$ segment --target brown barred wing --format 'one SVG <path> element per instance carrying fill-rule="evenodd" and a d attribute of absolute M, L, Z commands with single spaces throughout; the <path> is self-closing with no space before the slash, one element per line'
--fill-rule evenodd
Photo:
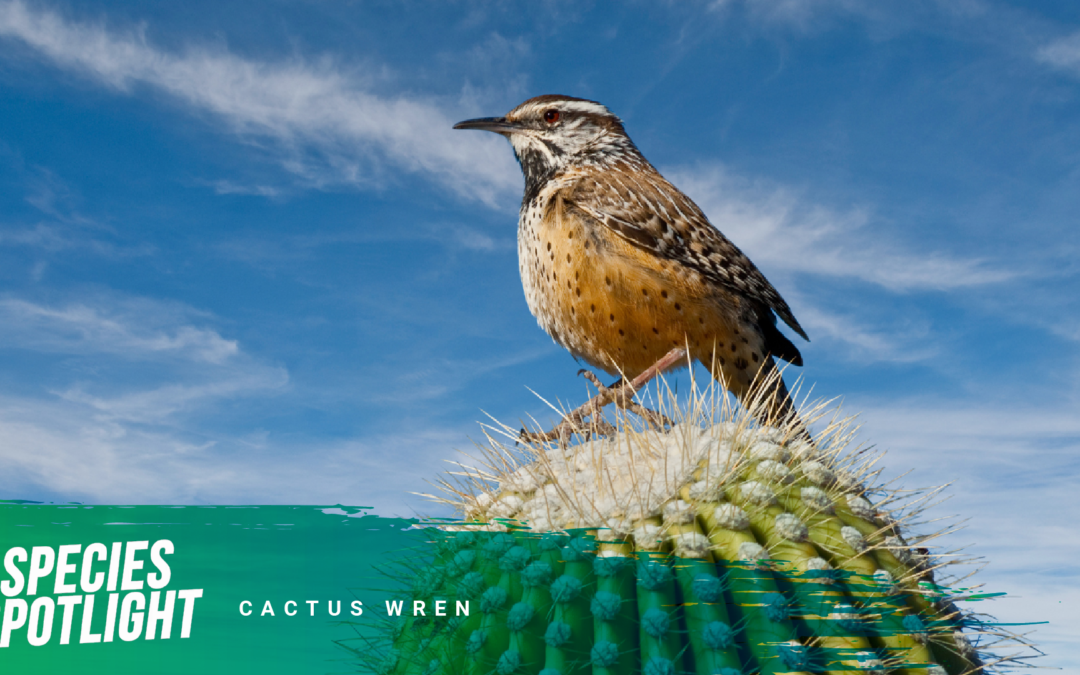
<path fill-rule="evenodd" d="M 578 182 L 568 194 L 568 201 L 626 241 L 661 258 L 681 264 L 728 290 L 770 309 L 804 339 L 809 339 L 783 298 L 744 253 L 711 224 L 695 203 L 654 170 L 643 171 L 640 167 L 630 170 L 614 170 L 593 173 Z M 775 326 L 763 327 L 764 331 L 775 330 Z M 768 323 L 768 318 L 760 317 L 762 325 Z"/>

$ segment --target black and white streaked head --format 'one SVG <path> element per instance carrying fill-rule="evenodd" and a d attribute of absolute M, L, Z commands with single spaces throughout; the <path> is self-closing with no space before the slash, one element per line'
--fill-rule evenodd
<path fill-rule="evenodd" d="M 454 129 L 476 129 L 496 132 L 508 138 L 525 175 L 525 202 L 537 193 L 548 180 L 562 171 L 572 166 L 591 166 L 602 167 L 620 161 L 632 164 L 645 163 L 644 159 L 626 134 L 621 120 L 600 103 L 584 99 L 559 95 L 543 95 L 528 100 L 516 107 L 505 116 L 466 120 L 455 125 Z"/>

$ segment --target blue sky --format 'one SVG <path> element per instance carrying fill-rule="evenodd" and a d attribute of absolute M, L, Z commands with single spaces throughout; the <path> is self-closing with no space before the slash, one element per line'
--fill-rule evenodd
<path fill-rule="evenodd" d="M 1036 635 L 1051 655 L 1041 665 L 1068 666 L 1080 624 L 1076 482 L 1080 470 L 1080 5 L 1069 2 L 766 0 L 660 4 L 209 2 L 0 2 L 0 495 L 7 498 L 102 503 L 344 503 L 373 505 L 383 515 L 431 512 L 417 492 L 477 437 L 482 410 L 506 422 L 547 412 L 527 386 L 552 399 L 579 401 L 586 393 L 575 361 L 535 326 L 517 277 L 515 227 L 522 180 L 507 143 L 494 135 L 451 131 L 456 120 L 500 114 L 534 94 L 561 93 L 600 100 L 621 116 L 640 149 L 752 258 L 789 302 L 810 337 L 801 374 L 819 397 L 842 397 L 847 411 L 862 415 L 862 439 L 888 451 L 885 473 L 911 487 L 954 483 L 937 515 L 961 514 L 968 526 L 944 541 L 990 561 L 978 579 L 1013 596 L 991 609 L 1008 621 L 1053 621 Z"/>

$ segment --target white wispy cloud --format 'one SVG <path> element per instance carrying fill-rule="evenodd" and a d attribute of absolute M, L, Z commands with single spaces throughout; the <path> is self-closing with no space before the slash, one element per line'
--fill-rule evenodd
<path fill-rule="evenodd" d="M 462 196 L 492 204 L 519 191 L 521 177 L 501 139 L 456 132 L 450 127 L 466 115 L 458 101 L 376 93 L 363 76 L 326 58 L 309 62 L 298 58 L 274 63 L 247 59 L 219 48 L 192 46 L 181 52 L 166 51 L 148 42 L 144 26 L 112 31 L 100 23 L 71 22 L 57 12 L 35 8 L 17 0 L 0 3 L 0 37 L 17 40 L 56 67 L 83 75 L 120 93 L 137 94 L 139 85 L 156 89 L 198 112 L 212 116 L 237 135 L 273 141 L 285 167 L 311 184 L 343 183 L 377 185 L 384 182 L 386 166 L 432 178 Z"/>
<path fill-rule="evenodd" d="M 124 242 L 113 227 L 81 212 L 77 207 L 81 200 L 79 194 L 53 171 L 40 167 L 29 170 L 22 167 L 20 162 L 6 162 L 21 179 L 25 193 L 25 201 L 40 213 L 35 222 L 10 216 L 11 222 L 0 223 L 0 247 L 33 249 L 38 253 L 63 253 L 86 254 L 115 259 L 151 255 L 157 250 L 147 242 L 133 243 Z M 5 158 L 0 152 L 0 162 Z"/>
<path fill-rule="evenodd" d="M 1076 342 L 1080 342 L 1080 320 L 1073 318 L 1068 318 L 1056 323 L 1052 324 L 1051 329 L 1054 333 L 1069 340 Z"/>
<path fill-rule="evenodd" d="M 464 388 L 477 380 L 481 380 L 495 372 L 537 360 L 559 348 L 546 341 L 541 341 L 539 346 L 498 355 L 491 355 L 482 359 L 450 359 L 442 357 L 419 359 L 411 355 L 407 365 L 388 361 L 372 364 L 368 371 L 372 373 L 371 379 L 383 383 L 377 392 L 373 392 L 368 399 L 374 403 L 389 404 L 441 399 Z"/>
<path fill-rule="evenodd" d="M 227 371 L 193 384 L 170 383 L 151 388 L 142 388 L 112 396 L 90 394 L 78 385 L 56 393 L 61 398 L 94 411 L 99 419 L 150 424 L 166 423 L 174 414 L 207 407 L 217 401 L 231 398 L 270 394 L 279 391 L 289 383 L 289 377 L 284 369 L 247 364 L 243 367 Z"/>
<path fill-rule="evenodd" d="M 907 326 L 899 331 L 895 326 L 883 327 L 869 326 L 857 317 L 833 312 L 818 307 L 809 302 L 798 302 L 800 322 L 814 339 L 823 338 L 843 345 L 843 354 L 846 359 L 858 361 L 863 364 L 878 362 L 906 363 L 926 360 L 937 354 L 940 348 L 927 346 L 925 338 L 929 331 L 928 326 Z"/>
<path fill-rule="evenodd" d="M 209 317 L 185 305 L 116 294 L 101 294 L 95 297 L 51 305 L 14 297 L 0 298 L 0 349 L 47 354 L 52 357 L 47 388 L 37 392 L 41 401 L 65 402 L 100 421 L 163 425 L 175 424 L 176 414 L 203 410 L 224 400 L 279 394 L 290 382 L 286 369 L 244 353 L 236 340 L 228 339 L 208 325 Z"/>
<path fill-rule="evenodd" d="M 422 506 L 407 493 L 424 488 L 420 476 L 434 476 L 441 468 L 440 458 L 453 456 L 454 443 L 466 442 L 469 424 L 449 429 L 425 422 L 401 425 L 402 432 L 373 432 L 361 438 L 324 438 L 316 431 L 299 437 L 262 430 L 257 422 L 212 422 L 220 407 L 241 405 L 243 399 L 264 399 L 252 405 L 294 409 L 287 369 L 245 351 L 238 340 L 227 338 L 213 326 L 214 317 L 182 304 L 102 292 L 96 296 L 49 304 L 16 297 L 0 298 L 0 351 L 45 355 L 50 360 L 40 386 L 0 393 L 0 493 L 9 498 L 54 498 L 102 503 L 352 503 L 376 506 L 381 514 L 411 515 L 411 508 Z"/>
<path fill-rule="evenodd" d="M 317 258 L 323 250 L 345 246 L 361 246 L 390 241 L 431 242 L 452 250 L 497 254 L 512 251 L 516 248 L 513 227 L 500 236 L 494 236 L 478 228 L 452 221 L 412 222 L 408 228 L 375 228 L 284 236 L 267 237 L 258 234 L 222 240 L 212 247 L 218 254 L 265 271 L 280 271 Z"/>
<path fill-rule="evenodd" d="M 132 423 L 102 417 L 93 410 L 72 401 L 0 396 L 0 470 L 0 493 L 7 498 L 34 498 L 46 493 L 62 500 L 122 504 L 320 504 L 337 503 L 373 506 L 381 516 L 432 514 L 437 510 L 409 493 L 426 489 L 424 478 L 432 479 L 447 466 L 442 460 L 455 456 L 454 448 L 464 446 L 473 428 L 431 428 L 417 424 L 397 434 L 373 435 L 363 439 L 291 439 L 257 431 L 243 436 Z"/>
<path fill-rule="evenodd" d="M 240 485 L 255 499 L 255 483 L 249 483 L 250 467 L 259 465 L 259 448 L 209 429 L 205 420 L 220 406 L 243 399 L 273 397 L 287 390 L 289 377 L 285 368 L 244 352 L 237 340 L 227 338 L 211 326 L 212 317 L 181 304 L 112 294 L 50 304 L 14 297 L 0 298 L 0 349 L 18 358 L 19 353 L 44 355 L 48 363 L 40 374 L 40 384 L 0 395 L 0 493 L 28 498 L 43 491 L 69 499 L 129 503 L 201 500 L 200 495 L 211 494 L 221 501 L 239 500 L 242 491 L 229 498 L 229 490 Z"/>
<path fill-rule="evenodd" d="M 100 302 L 95 306 L 79 302 L 58 306 L 50 306 L 12 297 L 0 298 L 0 345 L 32 350 L 84 354 L 105 354 L 120 355 L 128 359 L 150 356 L 170 356 L 220 365 L 239 353 L 237 342 L 223 338 L 217 331 L 178 322 L 192 312 L 183 308 L 132 297 L 118 302 Z"/>
<path fill-rule="evenodd" d="M 885 3 L 862 0 L 714 0 L 708 4 L 711 10 L 724 13 L 738 11 L 755 21 L 763 24 L 789 27 L 804 31 L 811 30 L 824 21 L 834 17 L 846 17 L 851 16 L 880 21 L 886 15 L 895 15 Z M 958 5 L 961 0 L 953 0 Z"/>
<path fill-rule="evenodd" d="M 42 167 L 35 167 L 34 171 L 25 171 L 27 192 L 25 199 L 32 206 L 55 221 L 103 229 L 100 224 L 77 211 L 75 205 L 79 200 L 76 191 L 54 172 Z"/>
<path fill-rule="evenodd" d="M 252 185 L 241 184 L 227 180 L 217 180 L 209 183 L 213 188 L 216 194 L 223 195 L 243 195 L 265 197 L 271 198 L 280 196 L 283 192 L 282 188 L 266 185 L 260 185 L 256 184 Z"/>
<path fill-rule="evenodd" d="M 799 24 L 804 24 L 820 13 L 851 12 L 864 9 L 867 3 L 860 0 L 745 0 L 743 4 L 751 14 L 772 21 Z"/>
<path fill-rule="evenodd" d="M 90 254 L 107 259 L 121 259 L 154 255 L 157 249 L 154 245 L 146 242 L 136 243 L 128 243 L 121 241 L 110 233 L 97 228 L 88 228 L 80 225 L 41 222 L 31 225 L 0 224 L 0 247 L 32 249 L 39 253 L 56 254 Z"/>
<path fill-rule="evenodd" d="M 1054 40 L 1040 47 L 1036 53 L 1036 57 L 1039 61 L 1073 73 L 1080 75 L 1080 31 L 1068 36 Z"/>
<path fill-rule="evenodd" d="M 736 176 L 721 166 L 710 164 L 667 171 L 668 178 L 699 204 L 713 223 L 765 270 L 813 274 L 825 277 L 849 277 L 878 285 L 893 291 L 940 290 L 996 283 L 1012 278 L 1015 273 L 984 261 L 937 252 L 909 250 L 904 244 L 890 240 L 879 231 L 870 231 L 870 216 L 860 209 L 839 212 L 803 199 L 793 190 Z"/>

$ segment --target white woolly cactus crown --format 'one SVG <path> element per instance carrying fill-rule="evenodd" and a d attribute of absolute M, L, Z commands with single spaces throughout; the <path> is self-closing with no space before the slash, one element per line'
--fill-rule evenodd
<path fill-rule="evenodd" d="M 755 424 L 755 408 L 767 402 L 751 397 L 745 408 L 735 406 L 716 383 L 701 391 L 692 384 L 688 401 L 680 404 L 671 390 L 662 386 L 658 411 L 675 419 L 672 427 L 662 430 L 642 424 L 623 411 L 616 411 L 617 434 L 595 439 L 587 422 L 578 431 L 581 442 L 574 444 L 519 445 L 519 431 L 504 424 L 483 425 L 487 444 L 440 485 L 449 498 L 429 497 L 454 506 L 466 519 L 498 530 L 517 524 L 538 532 L 577 529 L 609 529 L 618 539 L 633 535 L 638 522 L 655 528 L 654 519 L 672 525 L 693 520 L 699 504 L 720 503 L 715 516 L 728 524 L 749 522 L 747 513 L 779 504 L 775 488 L 796 492 L 805 506 L 816 513 L 833 513 L 836 505 L 890 534 L 888 545 L 904 556 L 914 555 L 910 546 L 897 538 L 897 520 L 914 518 L 920 511 L 917 496 L 925 503 L 937 490 L 902 493 L 872 485 L 879 454 L 848 447 L 857 430 L 853 418 L 841 418 L 839 410 L 824 403 L 803 411 L 801 419 L 810 425 L 831 413 L 831 419 L 811 444 L 799 419 L 775 428 Z M 800 521 L 791 513 L 779 521 L 798 533 Z M 888 495 L 872 507 L 868 498 L 872 491 Z M 656 541 L 634 541 L 643 548 L 656 549 Z M 733 488 L 739 493 L 733 500 L 726 492 Z M 920 545 L 939 533 L 919 539 Z"/>
<path fill-rule="evenodd" d="M 595 539 L 592 553 L 599 558 L 656 556 L 748 567 L 756 594 L 773 587 L 772 573 L 802 607 L 802 622 L 832 634 L 798 635 L 794 629 L 778 640 L 794 649 L 826 648 L 846 655 L 844 671 L 888 670 L 956 675 L 982 669 L 1012 658 L 990 652 L 1007 642 L 1024 644 L 1015 636 L 961 613 L 947 592 L 935 582 L 935 572 L 961 561 L 954 553 L 930 553 L 926 543 L 942 532 L 914 536 L 904 530 L 940 489 L 906 491 L 875 485 L 881 454 L 850 446 L 857 427 L 827 403 L 801 410 L 806 424 L 823 423 L 824 429 L 811 441 L 798 418 L 778 427 L 761 426 L 753 420 L 766 401 L 751 395 L 742 407 L 736 407 L 716 383 L 703 391 L 693 385 L 683 404 L 662 382 L 655 397 L 674 424 L 666 430 L 656 429 L 620 410 L 615 415 L 617 433 L 597 439 L 587 423 L 575 429 L 579 443 L 518 446 L 518 430 L 500 424 L 484 426 L 487 443 L 471 461 L 439 482 L 447 497 L 428 496 L 456 507 L 464 521 L 446 529 L 485 532 L 584 532 Z M 840 634 L 828 627 L 869 621 L 868 617 L 893 626 L 868 637 L 858 631 Z M 977 652 L 967 636 L 975 633 L 980 646 Z M 795 661 L 787 671 L 805 671 Z M 808 579 L 817 590 L 809 594 Z"/>

